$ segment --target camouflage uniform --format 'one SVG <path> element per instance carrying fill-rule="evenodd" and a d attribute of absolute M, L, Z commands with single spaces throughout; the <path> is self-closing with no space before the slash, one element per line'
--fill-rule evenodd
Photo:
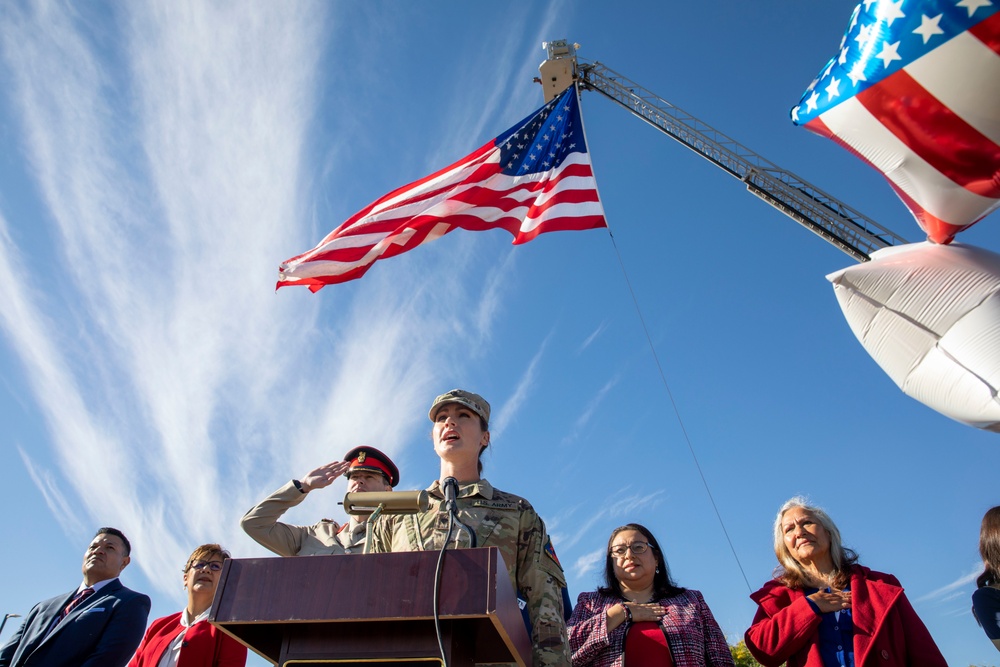
<path fill-rule="evenodd" d="M 564 614 L 562 590 L 565 586 L 565 577 L 549 541 L 544 523 L 525 499 L 495 489 L 484 479 L 476 482 L 460 485 L 457 502 L 458 519 L 475 531 L 477 547 L 496 546 L 500 551 L 514 587 L 527 602 L 532 628 L 531 636 L 533 648 L 532 662 L 535 667 L 548 666 L 569 667 L 571 663 Z M 443 508 L 443 492 L 436 480 L 428 490 L 430 506 L 427 512 L 400 517 L 394 522 L 378 519 L 373 525 L 373 552 L 440 550 L 447 530 L 447 514 Z M 455 527 L 452 540 L 458 538 L 460 547 L 470 547 L 467 532 Z"/>
<path fill-rule="evenodd" d="M 283 523 L 277 520 L 289 509 L 301 503 L 308 494 L 302 492 L 290 481 L 250 510 L 241 520 L 241 525 L 245 532 L 258 543 L 281 556 L 344 554 L 349 553 L 362 554 L 365 536 L 364 524 L 359 524 L 353 520 L 348 523 L 339 525 L 333 521 L 325 519 L 311 526 L 297 526 Z"/>

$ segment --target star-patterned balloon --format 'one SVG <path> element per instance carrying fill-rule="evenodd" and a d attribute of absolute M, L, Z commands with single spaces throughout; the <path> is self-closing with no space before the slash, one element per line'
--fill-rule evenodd
<path fill-rule="evenodd" d="M 828 62 L 790 113 L 794 122 L 837 142 L 883 173 L 933 243 L 949 243 L 957 233 L 980 220 L 1000 205 L 1000 5 L 1000 0 L 865 0 L 856 7 L 837 54 Z"/>

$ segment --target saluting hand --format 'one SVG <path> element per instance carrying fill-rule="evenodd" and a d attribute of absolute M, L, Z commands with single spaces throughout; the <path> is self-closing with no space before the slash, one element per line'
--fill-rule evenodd
<path fill-rule="evenodd" d="M 807 597 L 814 602 L 819 609 L 821 613 L 826 613 L 846 610 L 851 607 L 851 591 L 829 592 L 820 591 Z"/>
<path fill-rule="evenodd" d="M 300 480 L 303 490 L 308 492 L 312 490 L 326 487 L 333 483 L 336 479 L 346 473 L 350 464 L 346 461 L 335 461 L 319 467 L 308 473 Z"/>

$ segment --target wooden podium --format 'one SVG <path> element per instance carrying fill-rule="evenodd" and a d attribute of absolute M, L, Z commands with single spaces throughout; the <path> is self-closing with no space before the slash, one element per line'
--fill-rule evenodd
<path fill-rule="evenodd" d="M 441 664 L 433 618 L 433 590 L 438 551 L 360 555 L 342 555 L 226 560 L 212 609 L 211 622 L 278 666 L 306 664 L 368 667 Z M 523 667 L 531 664 L 531 643 L 503 560 L 496 547 L 447 551 L 443 559 L 439 600 L 442 640 L 450 667 L 460 667 L 483 663 L 515 663 Z"/>

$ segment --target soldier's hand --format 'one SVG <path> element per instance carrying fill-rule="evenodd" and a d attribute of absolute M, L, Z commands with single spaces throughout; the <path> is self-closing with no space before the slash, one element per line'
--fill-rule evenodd
<path fill-rule="evenodd" d="M 323 488 L 330 485 L 339 477 L 346 473 L 350 464 L 346 461 L 335 461 L 319 467 L 308 473 L 300 480 L 303 490 L 307 492 L 316 489 Z"/>

